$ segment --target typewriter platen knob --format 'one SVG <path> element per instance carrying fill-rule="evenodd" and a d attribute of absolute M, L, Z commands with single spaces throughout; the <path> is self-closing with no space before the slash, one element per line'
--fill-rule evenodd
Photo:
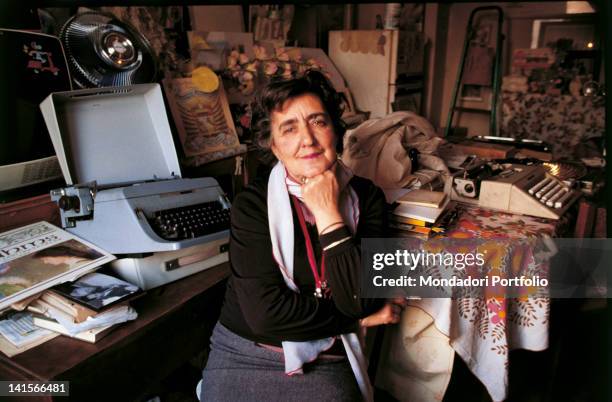
<path fill-rule="evenodd" d="M 80 202 L 79 197 L 75 196 L 71 196 L 63 195 L 65 196 L 61 196 L 58 200 L 58 204 L 59 208 L 65 211 L 74 210 L 78 212 L 80 208 Z"/>

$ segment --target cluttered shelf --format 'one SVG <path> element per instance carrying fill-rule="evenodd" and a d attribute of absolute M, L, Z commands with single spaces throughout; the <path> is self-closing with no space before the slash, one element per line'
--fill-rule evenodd
<path fill-rule="evenodd" d="M 110 398 L 119 389 L 125 389 L 125 396 L 139 397 L 174 370 L 199 352 L 206 344 L 218 315 L 225 286 L 225 279 L 229 273 L 228 264 L 222 264 L 173 283 L 151 290 L 145 295 L 133 301 L 132 305 L 138 313 L 138 318 L 134 321 L 121 325 L 98 343 L 92 344 L 61 336 L 11 358 L 0 355 L 0 377 L 16 380 L 70 380 L 70 399 L 75 400 L 91 400 L 93 394 L 98 399 Z M 122 376 L 115 376 L 116 372 L 122 372 Z"/>

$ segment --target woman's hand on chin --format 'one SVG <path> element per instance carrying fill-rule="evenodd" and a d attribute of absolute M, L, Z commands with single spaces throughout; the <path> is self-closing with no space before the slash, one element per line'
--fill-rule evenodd
<path fill-rule="evenodd" d="M 335 173 L 335 164 L 332 168 L 327 170 L 322 173 L 307 179 L 302 186 L 302 193 L 303 201 L 315 218 L 318 230 L 320 234 L 326 233 L 344 224 L 342 217 L 339 211 L 339 185 Z"/>

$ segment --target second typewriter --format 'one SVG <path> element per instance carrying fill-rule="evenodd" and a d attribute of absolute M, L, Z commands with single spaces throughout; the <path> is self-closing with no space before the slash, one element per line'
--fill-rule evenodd
<path fill-rule="evenodd" d="M 494 170 L 489 164 L 477 164 L 473 169 L 457 174 L 447 181 L 445 192 L 450 193 L 451 199 L 485 208 L 551 219 L 559 219 L 581 196 L 580 192 L 546 171 L 544 167 L 540 165 L 498 164 Z"/>
<path fill-rule="evenodd" d="M 123 87 L 112 87 L 53 93 L 40 104 L 67 186 L 51 192 L 52 199 L 58 203 L 63 227 L 78 236 L 90 241 L 118 257 L 113 266 L 121 276 L 145 289 L 149 289 L 227 261 L 227 246 L 229 235 L 230 203 L 214 178 L 181 179 L 180 168 L 159 84 L 140 84 Z"/>

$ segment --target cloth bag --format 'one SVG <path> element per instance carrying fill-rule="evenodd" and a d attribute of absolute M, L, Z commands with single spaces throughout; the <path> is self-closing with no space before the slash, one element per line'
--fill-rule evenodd
<path fill-rule="evenodd" d="M 376 379 L 376 385 L 390 394 L 399 401 L 414 402 L 431 402 L 442 401 L 451 378 L 455 353 L 450 344 L 449 337 L 440 331 L 435 325 L 434 319 L 422 309 L 412 306 L 407 306 L 402 313 L 400 324 L 385 328 L 385 334 Z"/>
<path fill-rule="evenodd" d="M 389 114 L 385 117 L 367 120 L 353 130 L 348 130 L 344 138 L 344 150 L 342 156 L 343 163 L 352 170 L 354 174 L 372 180 L 375 184 L 384 189 L 402 188 L 407 187 L 417 181 L 417 177 L 412 174 L 412 163 L 407 152 L 412 148 L 417 149 L 420 153 L 418 157 L 419 168 L 433 169 L 448 174 L 448 169 L 443 160 L 435 154 L 440 144 L 445 143 L 445 140 L 437 136 L 434 128 L 426 119 L 412 112 L 400 111 Z"/>

